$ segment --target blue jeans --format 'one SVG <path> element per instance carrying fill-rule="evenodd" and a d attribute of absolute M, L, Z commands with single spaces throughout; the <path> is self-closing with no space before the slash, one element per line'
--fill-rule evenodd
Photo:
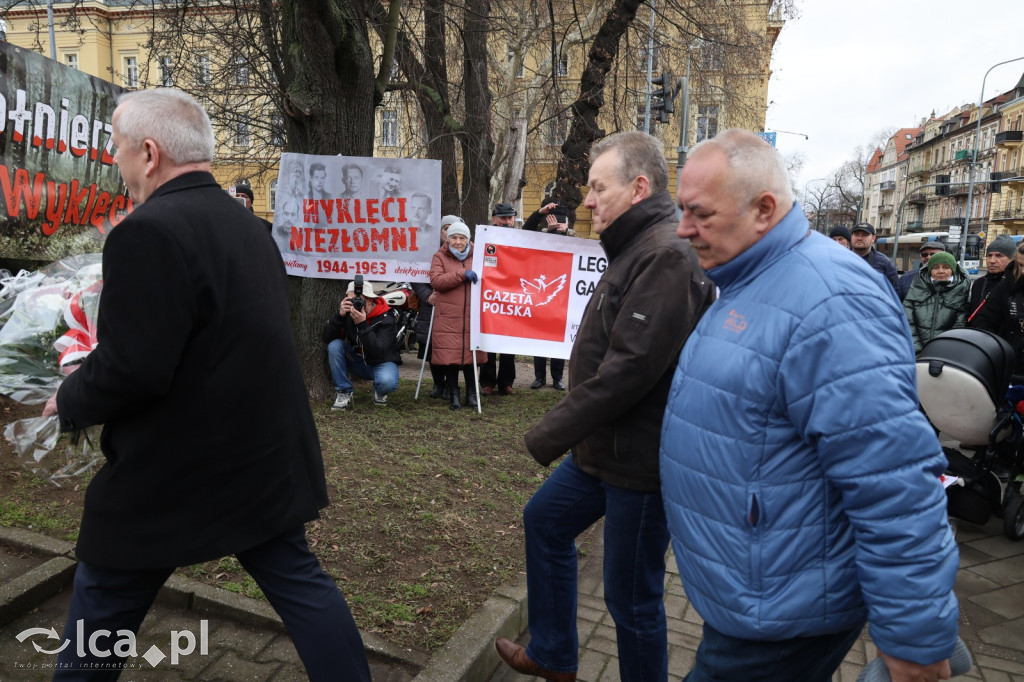
<path fill-rule="evenodd" d="M 863 629 L 863 623 L 846 631 L 816 636 L 794 638 L 778 641 L 756 641 L 732 637 L 719 632 L 705 622 L 703 640 L 699 646 L 693 670 L 684 678 L 684 682 L 722 682 L 727 681 L 774 682 L 780 680 L 800 680 L 804 682 L 829 682 Z"/>
<path fill-rule="evenodd" d="M 370 682 L 370 673 L 361 638 L 347 605 L 333 580 L 325 573 L 306 542 L 304 526 L 299 526 L 235 556 L 255 580 L 286 626 L 310 680 L 330 681 L 339 679 Z M 70 608 L 63 638 L 72 642 L 58 656 L 59 666 L 52 679 L 62 682 L 73 680 L 94 682 L 118 679 L 123 661 L 114 645 L 121 636 L 97 635 L 99 652 L 93 652 L 83 643 L 84 657 L 78 657 L 77 622 L 82 619 L 86 638 L 103 629 L 113 633 L 126 629 L 136 633 L 161 587 L 174 568 L 133 570 L 110 568 L 79 562 L 75 574 Z M 215 653 L 216 641 L 210 640 L 210 653 Z M 197 613 L 195 626 L 199 625 L 201 614 Z M 192 655 L 199 656 L 198 646 Z M 146 653 L 141 646 L 138 654 Z"/>
<path fill-rule="evenodd" d="M 328 343 L 327 352 L 328 358 L 335 390 L 339 392 L 352 393 L 353 385 L 350 379 L 350 375 L 363 379 L 372 379 L 374 383 L 374 389 L 378 395 L 387 395 L 397 390 L 399 379 L 399 372 L 397 364 L 390 362 L 386 362 L 375 365 L 368 365 L 361 354 L 357 354 L 349 343 L 340 339 L 336 339 Z"/>
<path fill-rule="evenodd" d="M 661 492 L 638 492 L 612 486 L 584 472 L 568 457 L 562 462 L 528 502 L 524 511 L 530 640 L 526 655 L 543 668 L 559 672 L 576 672 L 578 664 L 577 605 L 577 553 L 574 538 L 604 516 L 604 599 L 615 623 L 621 681 L 628 682 L 643 680 L 663 681 L 667 679 L 667 631 L 663 599 L 665 562 L 669 539 Z"/>

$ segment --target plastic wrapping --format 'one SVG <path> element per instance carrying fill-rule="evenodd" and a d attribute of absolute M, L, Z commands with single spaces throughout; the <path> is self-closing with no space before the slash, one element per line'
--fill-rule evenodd
<path fill-rule="evenodd" d="M 55 393 L 64 377 L 72 372 L 97 344 L 96 327 L 102 272 L 100 253 L 64 258 L 35 272 L 20 271 L 17 275 L 0 274 L 0 393 L 26 405 L 42 405 Z M 99 426 L 71 434 L 61 434 L 57 416 L 24 419 L 5 426 L 4 436 L 14 447 L 19 458 L 28 469 L 60 486 L 61 480 L 87 472 L 102 458 L 98 446 Z"/>
<path fill-rule="evenodd" d="M 95 343 L 95 324 L 102 271 L 100 253 L 64 258 L 34 273 L 21 272 L 4 283 L 6 298 L 0 298 L 0 322 L 4 323 L 0 331 L 0 392 L 23 404 L 42 404 L 54 393 L 75 360 L 79 362 Z M 60 339 L 69 333 L 73 338 Z"/>
<path fill-rule="evenodd" d="M 59 487 L 64 480 L 77 477 L 93 468 L 101 461 L 102 455 L 99 449 L 99 438 L 101 427 L 95 426 L 73 434 L 60 434 L 58 416 L 35 417 L 12 422 L 5 427 L 4 436 L 12 444 L 19 459 L 28 469 L 37 475 L 46 478 Z"/>

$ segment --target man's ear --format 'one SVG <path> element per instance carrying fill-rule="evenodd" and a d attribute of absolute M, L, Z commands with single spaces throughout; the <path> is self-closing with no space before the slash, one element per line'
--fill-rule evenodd
<path fill-rule="evenodd" d="M 160 162 L 160 151 L 155 142 L 148 138 L 143 141 L 143 146 L 146 153 L 146 160 L 144 169 L 146 177 L 151 177 L 158 169 Z"/>
<path fill-rule="evenodd" d="M 650 181 L 646 176 L 640 175 L 634 181 L 634 188 L 632 198 L 632 204 L 638 203 L 650 197 Z"/>
<path fill-rule="evenodd" d="M 757 233 L 762 235 L 766 232 L 778 222 L 775 218 L 775 214 L 778 207 L 778 201 L 774 194 L 768 192 L 764 192 L 754 200 L 753 208 L 756 212 L 755 222 Z"/>

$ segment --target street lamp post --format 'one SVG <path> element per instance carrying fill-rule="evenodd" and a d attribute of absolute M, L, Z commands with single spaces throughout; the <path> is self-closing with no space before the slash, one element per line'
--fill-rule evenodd
<path fill-rule="evenodd" d="M 961 256 L 960 263 L 962 268 L 966 257 L 969 221 L 971 217 L 975 174 L 978 155 L 985 87 L 986 78 L 992 70 L 999 66 L 1018 61 L 1024 60 L 1023 56 L 994 64 L 986 72 L 983 78 L 982 86 L 977 109 L 977 123 L 975 131 L 972 153 L 972 159 L 969 170 L 968 193 L 966 203 L 966 212 L 961 237 Z"/>

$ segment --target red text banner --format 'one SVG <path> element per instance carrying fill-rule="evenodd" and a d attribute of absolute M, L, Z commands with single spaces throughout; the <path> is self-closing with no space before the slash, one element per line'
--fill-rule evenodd
<path fill-rule="evenodd" d="M 273 234 L 289 274 L 306 277 L 351 279 L 357 274 L 370 275 L 377 279 L 428 282 L 431 258 L 440 246 L 440 162 L 433 160 L 325 156 L 284 153 L 281 160 L 275 204 Z"/>

